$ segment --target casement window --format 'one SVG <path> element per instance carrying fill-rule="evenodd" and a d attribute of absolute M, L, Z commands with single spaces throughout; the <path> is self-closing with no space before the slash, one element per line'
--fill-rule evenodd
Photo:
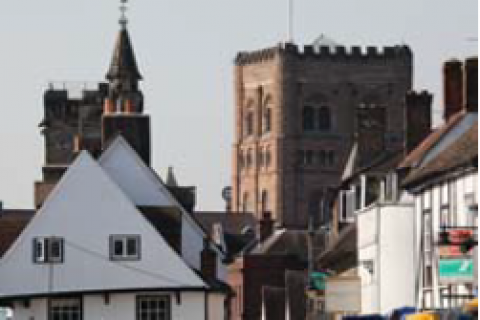
<path fill-rule="evenodd" d="M 160 320 L 172 320 L 171 304 L 171 300 L 170 296 L 164 295 L 144 296 L 137 297 L 136 306 L 136 313 L 137 315 L 136 320 L 153 320 L 151 319 Z"/>
<path fill-rule="evenodd" d="M 136 235 L 114 235 L 110 237 L 110 256 L 111 260 L 118 261 L 127 260 L 129 261 L 140 260 L 141 254 L 141 247 L 140 236 Z"/>
<path fill-rule="evenodd" d="M 49 320 L 82 320 L 83 318 L 82 306 L 82 302 L 80 298 L 57 298 L 49 300 L 49 311 L 48 309 L 49 316 Z"/>
<path fill-rule="evenodd" d="M 330 131 L 331 129 L 331 115 L 330 108 L 326 106 L 323 106 L 317 110 L 317 122 L 318 130 L 323 132 Z"/>
<path fill-rule="evenodd" d="M 315 129 L 314 109 L 313 107 L 309 106 L 305 106 L 303 109 L 303 131 L 307 132 L 312 131 Z"/>
<path fill-rule="evenodd" d="M 33 245 L 33 258 L 35 263 L 63 263 L 64 259 L 64 242 L 63 238 L 55 237 L 38 237 L 34 238 Z"/>

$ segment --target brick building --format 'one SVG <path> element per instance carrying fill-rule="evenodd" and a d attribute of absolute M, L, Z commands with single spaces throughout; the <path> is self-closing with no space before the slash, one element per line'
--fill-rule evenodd
<path fill-rule="evenodd" d="M 326 188 L 338 185 L 350 151 L 355 140 L 358 109 L 367 118 L 364 125 L 380 127 L 382 134 L 376 139 L 388 149 L 397 149 L 403 146 L 405 94 L 412 88 L 412 53 L 407 46 L 397 46 L 380 49 L 371 46 L 364 52 L 358 47 L 327 46 L 318 43 L 300 48 L 293 44 L 283 44 L 263 50 L 239 53 L 235 62 L 235 139 L 233 147 L 232 198 L 232 212 L 253 212 L 258 219 L 263 211 L 271 211 L 278 226 L 296 229 L 306 227 L 310 212 L 320 219 L 320 200 Z M 369 115 L 375 116 L 369 121 Z"/>

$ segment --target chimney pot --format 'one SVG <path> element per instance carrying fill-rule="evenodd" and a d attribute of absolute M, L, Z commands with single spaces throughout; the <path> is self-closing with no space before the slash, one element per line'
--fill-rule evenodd
<path fill-rule="evenodd" d="M 262 218 L 259 222 L 259 232 L 260 242 L 264 242 L 267 239 L 273 234 L 274 228 L 274 220 L 270 217 L 272 217 L 272 215 L 270 211 L 264 211 L 262 214 Z"/>
<path fill-rule="evenodd" d="M 464 105 L 463 98 L 463 80 L 462 63 L 458 60 L 454 59 L 448 61 L 444 63 L 444 69 L 443 67 L 444 75 L 444 119 L 447 123 L 451 116 L 461 111 Z"/>
<path fill-rule="evenodd" d="M 466 59 L 465 63 L 464 74 L 464 88 L 465 110 L 468 112 L 478 112 L 478 57 L 473 57 Z"/>
<path fill-rule="evenodd" d="M 208 239 L 204 239 L 204 248 L 201 253 L 201 272 L 204 277 L 211 280 L 217 278 L 217 253 L 210 247 L 210 243 Z"/>

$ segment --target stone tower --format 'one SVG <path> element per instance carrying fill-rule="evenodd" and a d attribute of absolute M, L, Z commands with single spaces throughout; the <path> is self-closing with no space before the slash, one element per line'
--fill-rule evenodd
<path fill-rule="evenodd" d="M 319 44 L 300 48 L 293 44 L 283 44 L 259 51 L 238 53 L 235 63 L 235 139 L 233 149 L 232 210 L 253 212 L 259 220 L 263 211 L 270 211 L 277 224 L 289 228 L 305 228 L 308 222 L 309 213 L 318 217 L 320 213 L 320 200 L 327 189 L 338 185 L 350 150 L 356 138 L 355 129 L 359 109 L 385 110 L 372 115 L 384 114 L 383 123 L 378 127 L 383 129 L 384 148 L 393 149 L 402 148 L 405 128 L 404 121 L 405 94 L 412 88 L 412 51 L 406 46 L 385 47 L 381 50 L 374 47 L 368 47 L 365 52 L 359 47 L 326 46 Z"/>
<path fill-rule="evenodd" d="M 44 118 L 40 125 L 45 143 L 45 163 L 42 169 L 43 176 L 41 181 L 35 183 L 34 203 L 36 207 L 40 206 L 66 170 L 80 150 L 87 150 L 95 157 L 99 155 L 112 139 L 121 134 L 137 152 L 147 165 L 150 165 L 150 117 L 143 114 L 143 95 L 139 88 L 139 82 L 142 78 L 138 69 L 133 48 L 127 28 L 127 20 L 123 15 L 120 23 L 121 27 L 118 33 L 110 66 L 106 76 L 108 82 L 102 82 L 92 89 L 82 84 L 63 84 L 60 88 L 52 84 L 46 91 L 44 95 Z"/>

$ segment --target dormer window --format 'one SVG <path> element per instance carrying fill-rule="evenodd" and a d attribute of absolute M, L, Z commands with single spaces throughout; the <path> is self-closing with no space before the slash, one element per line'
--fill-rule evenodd
<path fill-rule="evenodd" d="M 114 235 L 110 237 L 110 256 L 111 260 L 116 261 L 131 261 L 140 260 L 141 252 L 140 236 L 134 235 Z"/>
<path fill-rule="evenodd" d="M 63 238 L 55 237 L 36 237 L 33 242 L 33 255 L 35 263 L 63 263 L 64 259 L 64 242 Z"/>

